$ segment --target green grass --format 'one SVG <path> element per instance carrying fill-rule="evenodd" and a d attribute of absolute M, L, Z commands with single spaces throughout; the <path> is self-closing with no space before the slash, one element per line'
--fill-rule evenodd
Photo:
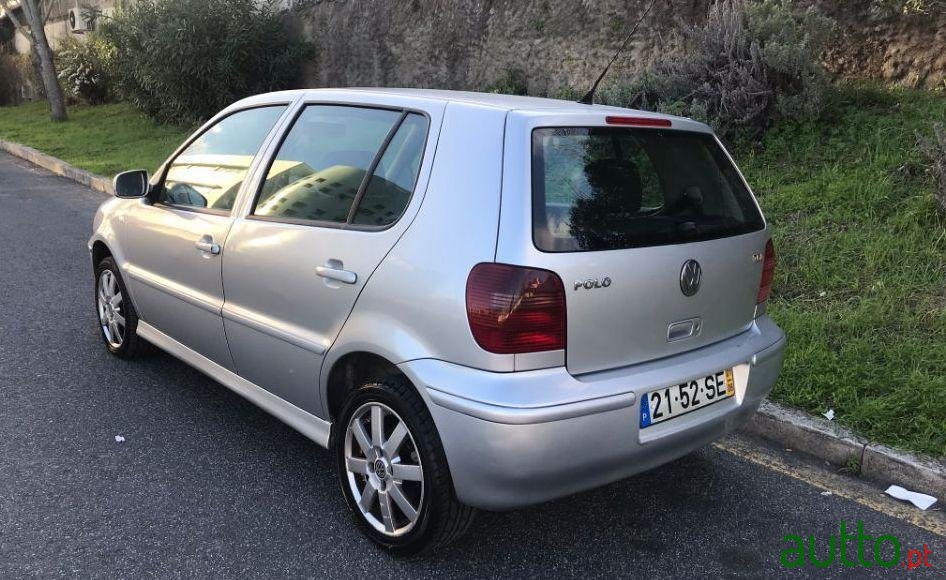
<path fill-rule="evenodd" d="M 108 177 L 123 170 L 143 168 L 153 172 L 194 129 L 156 124 L 128 104 L 113 104 L 94 107 L 69 107 L 69 121 L 60 124 L 50 121 L 45 102 L 38 102 L 12 107 L 0 107 L 0 139 L 12 141 L 27 145 L 64 160 L 77 167 Z"/>
<path fill-rule="evenodd" d="M 941 93 L 849 87 L 839 90 L 825 120 L 781 124 L 767 134 L 760 151 L 738 156 L 774 229 L 779 264 L 770 313 L 786 332 L 789 340 L 784 370 L 772 398 L 819 414 L 833 407 L 837 421 L 874 440 L 942 457 L 946 455 L 946 218 L 938 215 L 931 195 L 933 186 L 914 147 L 916 129 L 929 134 L 932 120 L 946 121 L 946 95 Z"/>

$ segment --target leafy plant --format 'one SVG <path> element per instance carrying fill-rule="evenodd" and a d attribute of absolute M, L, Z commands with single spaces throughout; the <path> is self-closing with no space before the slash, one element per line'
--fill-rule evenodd
<path fill-rule="evenodd" d="M 929 171 L 933 176 L 935 184 L 933 196 L 940 211 L 946 214 L 946 128 L 943 123 L 934 123 L 933 128 L 933 138 L 927 138 L 917 132 L 917 146 L 922 155 L 930 162 Z"/>
<path fill-rule="evenodd" d="M 101 26 L 103 34 L 116 48 L 115 57 L 116 84 L 121 95 L 157 120 L 187 123 L 204 120 L 234 101 L 252 94 L 288 88 L 294 85 L 301 71 L 301 66 L 311 55 L 312 47 L 292 32 L 287 12 L 273 0 L 140 0 L 127 4 Z"/>
<path fill-rule="evenodd" d="M 111 101 L 114 97 L 112 74 L 115 49 L 109 42 L 99 35 L 91 34 L 84 42 L 68 36 L 62 40 L 57 53 L 58 75 L 65 92 L 86 103 L 96 105 Z"/>
<path fill-rule="evenodd" d="M 499 79 L 491 86 L 486 88 L 486 92 L 516 95 L 525 95 L 529 94 L 528 85 L 528 80 L 526 72 L 520 68 L 513 68 L 505 71 Z"/>
<path fill-rule="evenodd" d="M 707 122 L 726 138 L 734 140 L 745 137 L 756 139 L 778 118 L 803 118 L 817 115 L 824 105 L 828 80 L 819 59 L 834 25 L 833 21 L 812 9 L 799 10 L 789 1 L 764 0 L 755 4 L 740 0 L 719 0 L 711 6 L 706 21 L 700 25 L 682 27 L 680 50 L 656 61 L 649 69 L 628 83 L 623 83 L 602 92 L 602 100 L 610 104 L 648 108 L 691 117 Z"/>
<path fill-rule="evenodd" d="M 11 20 L 7 18 L 2 19 L 4 20 L 0 20 L 0 54 L 14 52 L 13 43 L 16 33 L 16 29 Z"/>
<path fill-rule="evenodd" d="M 946 0 L 871 0 L 870 10 L 875 16 L 886 17 L 899 14 L 901 15 L 920 14 L 931 14 L 938 12 L 946 11 Z"/>
<path fill-rule="evenodd" d="M 30 55 L 2 54 L 0 58 L 0 106 L 13 105 L 18 104 L 26 98 L 41 98 L 43 94 L 43 86 Z"/>

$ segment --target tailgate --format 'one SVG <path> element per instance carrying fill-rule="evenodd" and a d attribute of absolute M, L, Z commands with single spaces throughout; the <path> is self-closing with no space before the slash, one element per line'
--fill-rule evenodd
<path fill-rule="evenodd" d="M 507 126 L 503 210 L 497 261 L 543 268 L 556 272 L 565 284 L 567 315 L 566 367 L 573 374 L 593 372 L 670 356 L 726 339 L 746 329 L 753 320 L 762 269 L 762 257 L 769 234 L 757 205 L 736 167 L 717 140 L 697 123 L 674 119 L 674 127 L 610 126 L 601 115 L 591 119 L 544 119 L 538 115 L 512 115 Z"/>

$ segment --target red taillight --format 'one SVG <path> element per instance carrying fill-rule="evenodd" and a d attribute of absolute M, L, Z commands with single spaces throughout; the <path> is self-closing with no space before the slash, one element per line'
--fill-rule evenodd
<path fill-rule="evenodd" d="M 669 119 L 644 117 L 606 116 L 606 124 L 619 125 L 625 125 L 649 127 L 671 127 L 672 123 Z"/>
<path fill-rule="evenodd" d="M 477 343 L 485 350 L 500 354 L 524 353 L 563 349 L 566 343 L 566 312 L 564 287 L 561 280 L 555 273 L 545 270 L 493 263 L 480 263 L 471 270 L 466 287 L 466 307 L 471 331 Z"/>
<path fill-rule="evenodd" d="M 757 299 L 758 304 L 766 302 L 770 295 L 774 278 L 776 263 L 774 247 L 771 239 L 766 243 L 762 273 Z"/>

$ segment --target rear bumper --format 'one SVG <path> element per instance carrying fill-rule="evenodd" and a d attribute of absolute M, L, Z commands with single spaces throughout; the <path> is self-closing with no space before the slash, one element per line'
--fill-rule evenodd
<path fill-rule="evenodd" d="M 424 396 L 441 437 L 459 500 L 482 509 L 506 509 L 537 503 L 603 485 L 674 460 L 738 428 L 752 415 L 765 395 L 771 390 L 781 369 L 785 342 L 784 333 L 765 315 L 742 334 L 722 342 L 687 353 L 626 368 L 574 377 L 563 368 L 511 373 L 492 373 L 428 359 L 411 361 L 399 365 Z M 736 396 L 646 429 L 639 429 L 639 398 L 652 389 L 707 375 L 728 367 L 736 368 Z"/>

